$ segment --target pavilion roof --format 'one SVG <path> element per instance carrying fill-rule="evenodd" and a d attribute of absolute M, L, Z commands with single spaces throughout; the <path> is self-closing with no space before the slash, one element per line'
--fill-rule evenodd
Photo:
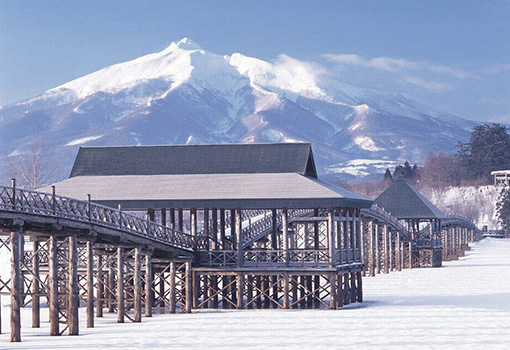
<path fill-rule="evenodd" d="M 404 180 L 397 180 L 385 191 L 381 195 L 375 199 L 374 204 L 385 210 L 398 219 L 442 219 L 446 217 L 441 211 L 419 192 Z"/>

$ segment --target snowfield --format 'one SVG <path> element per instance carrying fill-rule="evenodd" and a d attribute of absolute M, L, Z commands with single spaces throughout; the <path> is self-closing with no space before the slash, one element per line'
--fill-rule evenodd
<path fill-rule="evenodd" d="M 458 261 L 446 262 L 443 268 L 406 270 L 364 279 L 364 303 L 335 311 L 327 310 L 292 310 L 202 311 L 187 315 L 156 315 L 152 318 L 144 318 L 141 324 L 128 323 L 121 325 L 115 323 L 115 315 L 109 314 L 103 319 L 96 319 L 96 329 L 85 329 L 85 316 L 82 308 L 80 336 L 48 337 L 49 326 L 46 321 L 39 330 L 30 329 L 30 309 L 25 309 L 22 316 L 22 343 L 10 344 L 8 334 L 0 334 L 0 349 L 68 349 L 72 348 L 87 349 L 122 348 L 145 349 L 170 348 L 217 349 L 221 348 L 236 349 L 329 349 L 333 348 L 380 349 L 507 349 L 510 339 L 510 240 L 486 239 L 472 246 L 472 250 Z M 3 333 L 7 332 L 8 311 L 7 300 L 3 297 L 2 317 L 3 321 Z M 43 313 L 42 320 L 48 319 Z"/>

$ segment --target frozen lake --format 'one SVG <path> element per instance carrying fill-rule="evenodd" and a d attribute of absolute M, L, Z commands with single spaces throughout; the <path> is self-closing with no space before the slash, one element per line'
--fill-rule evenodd
<path fill-rule="evenodd" d="M 126 348 L 147 349 L 185 348 L 202 349 L 228 348 L 265 349 L 271 348 L 286 349 L 377 348 L 444 349 L 467 348 L 508 349 L 510 342 L 510 240 L 485 239 L 481 242 L 474 244 L 466 256 L 457 261 L 445 263 L 443 268 L 406 270 L 364 279 L 364 303 L 335 311 L 327 310 L 290 310 L 204 311 L 186 315 L 156 315 L 152 318 L 144 318 L 141 324 L 127 323 L 123 325 L 116 324 L 114 315 L 108 315 L 103 319 L 96 319 L 96 329 L 85 329 L 84 308 L 81 314 L 80 336 L 49 337 L 49 323 L 43 323 L 41 329 L 34 330 L 30 328 L 30 309 L 24 310 L 22 316 L 22 344 L 9 344 L 7 297 L 2 298 L 3 333 L 0 337 L 0 349 L 10 348 L 21 349 L 67 349 L 71 348 L 88 349 Z M 46 314 L 47 310 L 43 309 L 42 320 L 47 320 Z"/>

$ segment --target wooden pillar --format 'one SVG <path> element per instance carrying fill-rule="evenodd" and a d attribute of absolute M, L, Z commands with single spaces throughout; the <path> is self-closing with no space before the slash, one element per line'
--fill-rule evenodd
<path fill-rule="evenodd" d="M 186 313 L 191 313 L 193 300 L 192 279 L 192 269 L 191 262 L 186 262 L 185 265 L 185 271 L 186 277 L 185 275 L 186 294 L 185 307 Z"/>
<path fill-rule="evenodd" d="M 40 328 L 40 286 L 39 282 L 40 274 L 39 243 L 36 239 L 33 243 L 33 249 L 32 266 L 34 275 L 32 281 L 32 328 Z"/>
<path fill-rule="evenodd" d="M 206 250 L 210 250 L 210 232 L 209 213 L 209 208 L 204 208 L 203 211 L 203 234 L 206 246 L 205 247 Z"/>
<path fill-rule="evenodd" d="M 289 294 L 290 290 L 289 281 L 289 276 L 287 272 L 284 272 L 282 276 L 283 288 L 283 307 L 284 309 L 288 309 L 290 305 L 289 300 Z"/>
<path fill-rule="evenodd" d="M 118 247 L 117 250 L 117 323 L 124 323 L 125 310 L 124 279 L 124 250 L 122 247 Z"/>
<path fill-rule="evenodd" d="M 374 233 L 374 223 L 373 221 L 369 221 L 369 228 L 370 248 L 370 257 L 369 255 L 370 261 L 370 270 L 369 275 L 371 276 L 375 276 L 375 250 L 376 250 Z"/>
<path fill-rule="evenodd" d="M 114 255 L 112 254 L 108 256 L 109 263 L 108 266 L 108 279 L 107 277 L 108 291 L 107 293 L 108 297 L 108 310 L 109 314 L 114 312 L 115 286 L 115 279 L 114 274 L 115 276 L 114 265 Z"/>
<path fill-rule="evenodd" d="M 390 231 L 388 232 L 389 244 L 389 266 L 391 271 L 395 270 L 394 269 L 394 248 L 393 235 L 392 231 Z"/>
<path fill-rule="evenodd" d="M 93 271 L 94 265 L 93 242 L 88 240 L 86 244 L 87 262 L 87 328 L 94 328 L 94 280 Z M 101 298 L 98 292 L 97 294 L 97 298 Z"/>
<path fill-rule="evenodd" d="M 51 235 L 49 241 L 49 308 L 50 330 L 50 336 L 56 336 L 60 335 L 59 328 L 59 314 L 58 291 L 58 241 L 56 235 Z"/>
<path fill-rule="evenodd" d="M 20 230 L 11 231 L 10 237 L 11 253 L 11 320 L 10 324 L 11 330 L 11 342 L 21 342 L 21 314 L 20 316 L 21 308 L 21 285 L 20 252 Z"/>
<path fill-rule="evenodd" d="M 69 271 L 68 276 L 69 280 L 68 311 L 69 335 L 79 335 L 79 320 L 78 316 L 79 302 L 78 270 L 78 263 L 77 240 L 76 236 L 71 236 L 68 238 L 69 250 L 69 265 L 68 267 Z"/>
<path fill-rule="evenodd" d="M 364 275 L 365 277 L 365 272 L 367 269 L 367 262 L 365 248 L 365 240 L 366 224 L 366 220 L 364 220 L 360 222 L 360 248 L 361 262 L 363 265 L 361 273 L 363 277 Z"/>
<path fill-rule="evenodd" d="M 383 226 L 383 237 L 384 243 L 383 241 L 384 247 L 384 271 L 386 274 L 389 273 L 389 260 L 390 262 L 389 255 L 389 240 L 388 236 L 389 234 L 388 227 L 385 223 Z"/>
<path fill-rule="evenodd" d="M 396 264 L 398 271 L 401 271 L 402 269 L 401 250 L 401 234 L 402 233 L 398 232 L 396 234 L 397 239 L 396 244 Z"/>
<path fill-rule="evenodd" d="M 165 287 L 165 281 L 164 274 L 162 271 L 159 275 L 159 301 L 160 313 L 164 312 L 165 302 L 164 303 Z"/>
<path fill-rule="evenodd" d="M 381 269 L 381 251 L 380 242 L 379 231 L 379 227 L 378 223 L 376 223 L 374 228 L 375 244 L 375 256 L 376 254 L 375 261 L 375 265 L 376 273 L 380 275 Z"/>
<path fill-rule="evenodd" d="M 272 209 L 272 220 L 271 243 L 271 249 L 273 250 L 277 250 L 278 248 L 278 244 L 277 217 L 277 211 L 276 209 Z"/>
<path fill-rule="evenodd" d="M 239 207 L 235 213 L 235 218 L 236 228 L 235 233 L 236 231 L 236 240 L 238 244 L 237 249 L 237 257 L 238 267 L 242 267 L 244 263 L 243 243 L 242 230 L 242 211 Z"/>
<path fill-rule="evenodd" d="M 198 247 L 198 242 L 199 242 L 197 234 L 197 210 L 196 208 L 192 208 L 190 211 L 190 233 L 194 238 L 194 243 L 195 247 Z"/>
<path fill-rule="evenodd" d="M 220 211 L 220 235 L 221 249 L 224 250 L 226 249 L 226 232 L 225 225 L 226 227 L 225 213 L 225 209 L 221 208 Z"/>
<path fill-rule="evenodd" d="M 410 240 L 409 245 L 409 268 L 412 269 L 413 267 L 412 261 L 413 263 L 412 254 L 413 256 L 412 249 L 412 243 Z"/>
<path fill-rule="evenodd" d="M 337 299 L 338 295 L 337 292 L 337 288 L 338 280 L 337 282 L 338 275 L 335 273 L 331 273 L 330 276 L 330 309 L 337 309 L 338 304 Z"/>
<path fill-rule="evenodd" d="M 151 255 L 146 255 L 145 260 L 145 317 L 152 317 L 153 300 L 152 285 L 153 281 L 152 280 L 152 262 Z"/>
<path fill-rule="evenodd" d="M 142 283 L 141 279 L 142 259 L 141 257 L 142 253 L 140 247 L 136 247 L 134 257 L 134 273 L 133 277 L 134 281 L 134 311 L 133 322 L 141 322 L 142 316 Z"/>
<path fill-rule="evenodd" d="M 239 309 L 243 309 L 244 307 L 244 274 L 242 273 L 238 273 L 237 276 L 237 308 Z"/>
<path fill-rule="evenodd" d="M 230 213 L 230 227 L 231 233 L 230 235 L 232 243 L 232 249 L 237 249 L 236 242 L 236 219 L 235 210 L 231 210 Z"/>
<path fill-rule="evenodd" d="M 218 250 L 218 212 L 217 208 L 212 208 L 212 231 L 211 233 L 212 247 L 210 247 L 214 250 Z"/>
<path fill-rule="evenodd" d="M 96 301 L 96 316 L 99 317 L 103 317 L 103 308 L 104 288 L 103 263 L 103 256 L 99 254 L 97 256 L 97 289 L 96 294 L 97 292 Z"/>
<path fill-rule="evenodd" d="M 175 313 L 176 311 L 176 282 L 175 284 L 176 278 L 176 271 L 175 262 L 170 262 L 169 271 L 169 289 L 170 287 L 169 294 L 169 312 L 171 313 Z"/>
<path fill-rule="evenodd" d="M 179 231 L 183 232 L 184 230 L 183 210 L 182 208 L 179 208 L 178 211 L 178 227 Z"/>
<path fill-rule="evenodd" d="M 331 267 L 335 267 L 336 265 L 335 235 L 336 236 L 335 230 L 336 226 L 333 220 L 334 220 L 333 215 L 334 211 L 331 207 L 328 211 L 328 239 L 329 261 L 329 266 Z"/>
<path fill-rule="evenodd" d="M 282 212 L 282 218 L 281 216 L 282 222 L 282 249 L 284 252 L 284 263 L 287 267 L 289 264 L 290 255 L 289 252 L 289 242 L 288 221 L 288 209 L 283 207 Z M 288 275 L 287 277 L 287 285 L 288 283 Z M 287 297 L 288 299 L 288 294 Z"/>
<path fill-rule="evenodd" d="M 170 218 L 169 226 L 171 229 L 175 229 L 176 228 L 175 221 L 176 220 L 175 215 L 175 210 L 174 208 L 170 208 L 169 210 Z"/>
<path fill-rule="evenodd" d="M 357 273 L 357 301 L 359 302 L 363 302 L 362 282 L 362 278 L 361 273 Z"/>

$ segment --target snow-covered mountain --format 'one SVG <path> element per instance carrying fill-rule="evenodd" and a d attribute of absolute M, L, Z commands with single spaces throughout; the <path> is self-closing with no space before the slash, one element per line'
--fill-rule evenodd
<path fill-rule="evenodd" d="M 108 67 L 49 90 L 28 100 L 0 107 L 0 156 L 14 156 L 22 151 L 23 145 L 36 140 L 49 146 L 67 174 L 79 146 L 106 145 L 169 144 L 235 142 L 281 142 L 312 141 L 320 172 L 324 174 L 334 172 L 363 175 L 377 170 L 381 171 L 396 161 L 422 162 L 431 150 L 452 151 L 457 141 L 466 139 L 474 123 L 425 105 L 406 95 L 356 88 L 333 79 L 323 67 L 282 55 L 274 61 L 269 62 L 235 53 L 230 56 L 224 56 L 205 51 L 189 39 L 184 39 L 159 52 Z"/>

